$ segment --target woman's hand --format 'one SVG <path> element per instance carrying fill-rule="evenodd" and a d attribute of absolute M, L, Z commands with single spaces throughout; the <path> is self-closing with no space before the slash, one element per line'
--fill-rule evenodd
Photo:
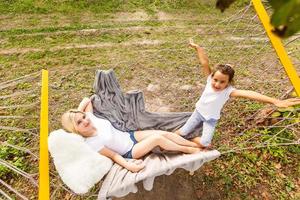
<path fill-rule="evenodd" d="M 141 161 L 136 163 L 132 162 L 128 163 L 127 167 L 126 168 L 130 171 L 134 173 L 139 171 L 143 169 L 145 166 L 145 164 Z"/>
<path fill-rule="evenodd" d="M 93 112 L 93 108 L 92 106 L 91 99 L 87 97 L 84 97 L 80 103 L 77 109 L 80 111 L 85 112 Z"/>
<path fill-rule="evenodd" d="M 300 98 L 293 98 L 284 100 L 279 100 L 275 102 L 274 101 L 274 105 L 278 107 L 284 108 L 292 106 L 299 104 L 300 104 Z"/>
<path fill-rule="evenodd" d="M 110 158 L 115 162 L 119 164 L 121 166 L 132 172 L 137 172 L 144 168 L 145 167 L 145 163 L 144 165 L 143 160 L 136 160 L 133 162 L 129 162 L 125 159 L 119 154 L 108 148 L 104 147 L 99 153 L 102 155 L 103 155 Z"/>

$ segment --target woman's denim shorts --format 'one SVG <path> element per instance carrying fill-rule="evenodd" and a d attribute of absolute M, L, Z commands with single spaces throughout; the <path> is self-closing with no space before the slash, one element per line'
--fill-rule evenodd
<path fill-rule="evenodd" d="M 131 158 L 133 158 L 132 155 L 132 150 L 134 146 L 134 145 L 138 143 L 134 136 L 134 131 L 130 131 L 128 132 L 130 135 L 130 137 L 133 142 L 134 143 L 132 147 L 128 152 L 123 155 L 122 156 L 122 157 L 127 158 L 133 159 Z"/>

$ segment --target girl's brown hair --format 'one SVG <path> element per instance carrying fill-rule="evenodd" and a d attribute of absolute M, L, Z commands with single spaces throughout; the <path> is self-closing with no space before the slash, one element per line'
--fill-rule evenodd
<path fill-rule="evenodd" d="M 233 79 L 235 72 L 233 68 L 230 64 L 218 64 L 216 68 L 212 74 L 213 77 L 216 71 L 220 71 L 223 74 L 228 75 L 229 79 L 229 83 L 232 83 L 233 81 Z"/>

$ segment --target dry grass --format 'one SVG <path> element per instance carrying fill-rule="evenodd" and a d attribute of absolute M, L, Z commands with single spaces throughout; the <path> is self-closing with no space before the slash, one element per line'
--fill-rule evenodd
<path fill-rule="evenodd" d="M 291 86 L 286 75 L 265 35 L 258 19 L 252 19 L 253 10 L 249 9 L 240 21 L 238 10 L 231 9 L 223 15 L 214 9 L 208 9 L 204 12 L 192 10 L 167 12 L 160 11 L 149 13 L 140 9 L 135 12 L 110 13 L 99 15 L 89 12 L 84 12 L 77 16 L 66 14 L 39 14 L 1 15 L 0 49 L 0 81 L 4 82 L 46 68 L 50 73 L 50 115 L 49 122 L 51 131 L 60 128 L 59 116 L 66 110 L 77 106 L 82 97 L 93 95 L 92 86 L 96 70 L 113 68 L 124 91 L 139 89 L 144 91 L 147 108 L 152 111 L 193 111 L 195 103 L 199 97 L 205 81 L 193 50 L 187 47 L 187 40 L 192 37 L 207 50 L 212 65 L 219 63 L 231 63 L 235 65 L 236 73 L 235 87 L 255 90 L 278 98 Z M 165 192 L 164 199 L 176 198 L 181 199 L 241 199 L 296 198 L 299 193 L 299 181 L 296 175 L 300 173 L 299 164 L 294 164 L 292 169 L 287 164 L 299 160 L 299 152 L 292 157 L 283 159 L 272 156 L 267 152 L 256 150 L 255 155 L 262 158 L 260 166 L 248 158 L 251 152 L 244 152 L 245 154 L 227 155 L 212 163 L 207 164 L 192 177 L 179 169 L 172 177 L 164 177 L 158 179 L 152 192 L 142 192 L 125 199 L 157 198 L 157 192 Z M 214 142 L 217 148 L 225 150 L 237 145 L 244 139 L 235 134 L 245 126 L 245 119 L 264 105 L 246 100 L 232 100 L 226 106 L 218 126 Z M 39 78 L 24 85 L 11 86 L 1 92 L 1 96 L 35 88 L 37 92 L 31 97 L 1 100 L 1 105 L 11 105 L 23 103 L 39 102 Z M 0 135 L 1 142 L 8 141 L 31 149 L 35 154 L 39 153 L 37 139 L 18 131 L 14 138 L 10 132 L 1 130 Z M 30 184 L 26 186 L 27 180 L 8 171 L 3 179 L 8 182 L 30 199 L 36 199 L 37 188 Z M 88 198 L 74 195 L 64 189 L 60 180 L 51 163 L 51 185 L 52 199 L 84 199 Z M 21 167 L 33 174 L 38 170 L 37 160 L 32 159 L 29 155 L 12 152 L 8 158 L 23 157 L 30 159 L 28 163 L 21 163 Z M 1 120 L 8 126 L 19 127 L 28 129 L 38 127 L 38 120 Z M 0 110 L 1 115 L 38 115 L 39 106 L 30 109 Z M 299 39 L 288 46 L 288 51 L 297 51 Z M 146 90 L 150 83 L 159 87 L 153 91 Z M 174 179 L 179 179 L 189 187 L 184 187 L 179 183 L 174 184 Z M 282 167 L 278 172 L 273 163 L 281 163 Z M 299 53 L 294 53 L 293 61 L 299 61 Z M 292 190 L 284 189 L 279 193 L 275 191 L 281 187 L 288 187 Z M 175 190 L 188 195 L 170 194 Z M 286 177 L 273 178 L 279 172 Z M 225 18 L 233 20 L 221 23 Z M 249 172 L 252 167 L 257 171 Z M 93 190 L 99 189 L 99 183 Z M 293 155 L 289 150 L 287 156 Z M 186 85 L 189 89 L 181 88 Z M 286 186 L 286 181 L 291 184 Z"/>

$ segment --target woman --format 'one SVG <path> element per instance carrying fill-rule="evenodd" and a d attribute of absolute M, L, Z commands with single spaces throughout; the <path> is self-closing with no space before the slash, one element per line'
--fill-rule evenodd
<path fill-rule="evenodd" d="M 94 150 L 105 156 L 109 157 L 115 162 L 133 172 L 138 172 L 146 166 L 142 163 L 137 163 L 127 162 L 125 158 L 131 158 L 138 159 L 142 157 L 158 146 L 159 147 L 165 150 L 182 152 L 190 154 L 199 152 L 200 150 L 197 144 L 190 141 L 186 140 L 180 136 L 170 132 L 157 130 L 134 131 L 124 132 L 114 128 L 108 120 L 98 118 L 93 115 L 93 108 L 89 98 L 84 98 L 80 104 L 77 110 L 71 110 L 63 114 L 62 119 L 62 125 L 66 131 L 79 134 L 85 138 L 85 142 Z"/>

